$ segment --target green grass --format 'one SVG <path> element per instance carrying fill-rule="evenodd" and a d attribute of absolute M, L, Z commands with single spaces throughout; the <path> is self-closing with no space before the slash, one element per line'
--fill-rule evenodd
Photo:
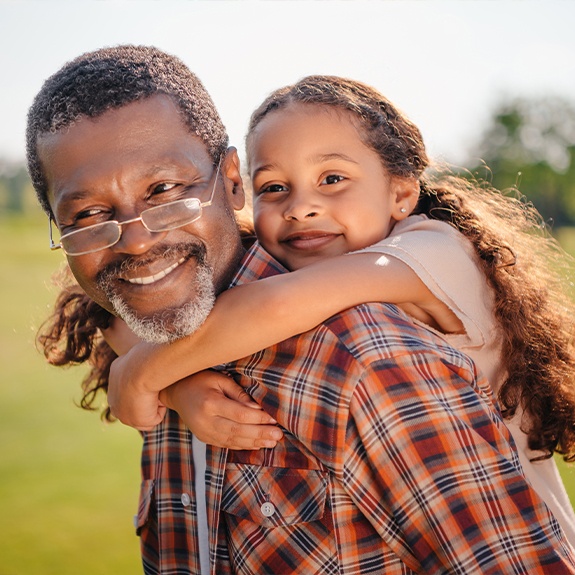
<path fill-rule="evenodd" d="M 25 220 L 0 220 L 0 243 L 3 247 L 0 257 L 0 363 L 2 376 L 0 386 L 0 498 L 2 510 L 0 514 L 0 575 L 129 575 L 141 573 L 138 544 L 131 521 L 138 505 L 140 440 L 138 433 L 117 423 L 110 425 L 101 422 L 97 413 L 88 413 L 74 406 L 80 397 L 79 385 L 83 372 L 81 368 L 66 370 L 47 366 L 34 344 L 36 330 L 48 313 L 56 292 L 50 285 L 50 277 L 63 260 L 63 254 L 47 250 L 47 222 L 41 217 L 30 217 Z M 572 501 L 575 501 L 575 469 L 560 462 L 560 469 Z"/>
<path fill-rule="evenodd" d="M 139 485 L 139 455 L 141 442 L 137 432 L 118 424 L 104 424 L 97 413 L 89 413 L 75 406 L 80 397 L 79 383 L 84 375 L 81 368 L 66 370 L 48 366 L 34 344 L 36 330 L 49 311 L 55 292 L 49 281 L 51 274 L 62 262 L 62 254 L 47 250 L 47 224 L 42 217 L 23 220 L 0 220 L 0 231 L 2 280 L 0 284 L 0 362 L 2 374 L 0 388 L 0 498 L 2 505 L 0 516 L 0 574 L 5 575 L 128 575 L 141 573 L 138 539 L 135 535 L 132 520 L 137 508 Z"/>

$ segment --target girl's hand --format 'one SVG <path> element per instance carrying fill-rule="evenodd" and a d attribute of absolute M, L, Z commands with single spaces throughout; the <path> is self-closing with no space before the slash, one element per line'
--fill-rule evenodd
<path fill-rule="evenodd" d="M 120 421 L 126 425 L 133 427 L 141 431 L 148 431 L 152 429 L 162 421 L 165 415 L 166 407 L 160 403 L 158 391 L 148 391 L 135 383 L 129 376 L 131 362 L 138 360 L 132 356 L 140 350 L 142 346 L 135 346 L 132 351 L 116 359 L 111 365 L 108 385 L 107 398 L 111 413 Z"/>
<path fill-rule="evenodd" d="M 149 431 L 163 420 L 166 409 L 159 401 L 158 392 L 145 389 L 136 382 L 134 366 L 140 366 L 145 358 L 147 346 L 130 330 L 124 321 L 115 316 L 112 321 L 109 328 L 101 331 L 105 340 L 119 357 L 112 363 L 108 380 L 107 400 L 112 414 L 121 422 L 142 431 Z"/>
<path fill-rule="evenodd" d="M 186 425 L 198 439 L 207 444 L 235 450 L 273 448 L 282 437 L 283 433 L 274 420 L 253 401 L 245 391 L 228 376 L 211 370 L 207 370 L 188 377 L 167 388 L 160 393 L 160 398 L 164 404 L 177 411 Z"/>

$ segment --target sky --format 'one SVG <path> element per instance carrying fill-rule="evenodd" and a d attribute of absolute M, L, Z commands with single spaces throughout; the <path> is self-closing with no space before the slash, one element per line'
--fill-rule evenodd
<path fill-rule="evenodd" d="M 334 74 L 360 80 L 376 87 L 420 127 L 432 158 L 463 164 L 499 101 L 518 96 L 539 97 L 553 95 L 575 100 L 575 0 L 123 0 L 0 0 L 0 160 L 17 161 L 24 159 L 24 135 L 27 110 L 44 80 L 76 55 L 105 46 L 128 43 L 153 45 L 179 57 L 197 74 L 212 95 L 230 134 L 230 142 L 243 154 L 245 132 L 250 113 L 273 90 L 309 74 Z"/>

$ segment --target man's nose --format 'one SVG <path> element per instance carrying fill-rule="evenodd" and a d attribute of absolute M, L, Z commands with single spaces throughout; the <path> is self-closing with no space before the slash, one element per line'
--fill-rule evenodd
<path fill-rule="evenodd" d="M 285 205 L 284 212 L 284 218 L 288 220 L 295 220 L 300 221 L 320 215 L 323 211 L 323 206 L 318 195 L 309 190 L 304 189 L 298 190 L 292 189 Z"/>
<path fill-rule="evenodd" d="M 140 255 L 145 253 L 166 236 L 167 232 L 151 232 L 146 228 L 140 218 L 135 218 L 120 223 L 120 227 L 121 235 L 119 240 L 111 249 L 119 253 L 124 253 L 134 255 Z"/>

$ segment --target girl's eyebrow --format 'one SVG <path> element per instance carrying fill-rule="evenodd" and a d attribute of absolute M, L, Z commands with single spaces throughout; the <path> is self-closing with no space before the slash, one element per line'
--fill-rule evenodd
<path fill-rule="evenodd" d="M 331 160 L 341 160 L 352 163 L 357 164 L 359 163 L 356 160 L 347 155 L 342 153 L 334 152 L 335 153 L 322 154 L 312 157 L 312 160 L 319 163 Z"/>
<path fill-rule="evenodd" d="M 274 170 L 276 167 L 274 164 L 270 163 L 266 164 L 264 164 L 256 168 L 253 173 L 253 177 L 260 173 Z"/>
<path fill-rule="evenodd" d="M 309 163 L 313 164 L 317 164 L 325 162 L 332 160 L 339 160 L 351 163 L 358 165 L 360 163 L 351 157 L 345 154 L 337 152 L 332 153 L 318 154 L 313 156 L 309 158 Z M 263 172 L 270 171 L 276 169 L 276 166 L 272 163 L 268 163 L 257 167 L 254 171 L 253 175 L 254 177 L 258 174 Z"/>

